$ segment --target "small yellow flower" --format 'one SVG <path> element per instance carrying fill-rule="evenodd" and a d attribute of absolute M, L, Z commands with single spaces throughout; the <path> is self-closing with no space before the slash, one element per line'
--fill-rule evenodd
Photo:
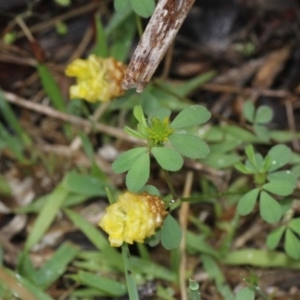
<path fill-rule="evenodd" d="M 65 74 L 70 77 L 76 77 L 76 85 L 70 86 L 70 98 L 81 98 L 90 102 L 103 101 L 108 101 L 123 94 L 124 93 L 121 87 L 121 84 L 124 77 L 126 68 L 122 63 L 117 61 L 113 58 L 102 58 L 91 55 L 85 60 L 81 59 L 77 59 L 66 67 Z"/>
<path fill-rule="evenodd" d="M 116 247 L 121 246 L 123 242 L 131 244 L 135 241 L 143 244 L 145 238 L 155 234 L 155 229 L 161 226 L 164 218 L 167 214 L 162 200 L 158 197 L 145 192 L 141 194 L 135 194 L 128 191 L 118 197 L 117 202 L 111 205 L 106 208 L 106 213 L 100 221 L 99 226 L 108 233 L 111 246 Z"/>

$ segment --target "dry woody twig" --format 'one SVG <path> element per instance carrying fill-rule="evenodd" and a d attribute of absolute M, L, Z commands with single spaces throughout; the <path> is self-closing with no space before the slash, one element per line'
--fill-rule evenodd
<path fill-rule="evenodd" d="M 136 88 L 137 92 L 142 92 L 154 73 L 163 57 L 170 46 L 192 6 L 195 0 L 160 0 L 157 5 L 155 10 L 137 47 L 129 64 L 123 83 L 123 89 Z"/>

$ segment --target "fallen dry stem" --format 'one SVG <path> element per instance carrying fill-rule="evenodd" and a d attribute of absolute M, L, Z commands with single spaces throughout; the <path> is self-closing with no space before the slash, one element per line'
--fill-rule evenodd
<path fill-rule="evenodd" d="M 74 125 L 82 127 L 88 130 L 92 130 L 104 133 L 117 138 L 131 142 L 136 143 L 140 142 L 132 137 L 131 137 L 124 133 L 123 130 L 103 124 L 98 123 L 94 123 L 76 116 L 70 115 L 56 110 L 50 107 L 35 103 L 32 102 L 19 97 L 12 93 L 8 92 L 3 92 L 5 97 L 7 101 L 14 104 L 28 109 L 48 116 L 57 119 L 74 124 Z"/>

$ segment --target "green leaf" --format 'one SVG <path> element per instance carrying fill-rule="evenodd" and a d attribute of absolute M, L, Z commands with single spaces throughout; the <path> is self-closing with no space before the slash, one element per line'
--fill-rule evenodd
<path fill-rule="evenodd" d="M 246 288 L 241 289 L 236 295 L 236 296 L 235 300 L 254 300 L 255 298 L 255 292 L 249 288 L 246 287 Z"/>
<path fill-rule="evenodd" d="M 225 279 L 222 271 L 214 258 L 209 255 L 203 254 L 201 254 L 202 261 L 203 263 L 203 267 L 208 274 L 211 279 L 215 280 L 217 285 L 224 283 Z"/>
<path fill-rule="evenodd" d="M 288 227 L 299 235 L 300 235 L 300 218 L 295 218 L 293 219 L 289 222 Z"/>
<path fill-rule="evenodd" d="M 271 181 L 263 185 L 264 190 L 265 190 L 274 194 L 282 196 L 286 196 L 292 194 L 292 193 L 295 188 L 295 184 L 294 186 L 293 182 L 285 181 L 278 179 L 272 179 Z"/>
<path fill-rule="evenodd" d="M 251 123 L 255 122 L 254 121 L 255 108 L 253 102 L 250 100 L 249 100 L 245 102 L 243 108 L 243 113 L 247 121 L 249 121 Z"/>
<path fill-rule="evenodd" d="M 298 237 L 289 229 L 287 229 L 285 236 L 285 240 L 284 247 L 285 251 L 290 257 L 298 260 L 300 257 L 300 242 Z"/>
<path fill-rule="evenodd" d="M 237 163 L 233 166 L 239 171 L 244 174 L 253 174 L 254 172 L 254 171 L 250 169 L 246 166 L 240 162 Z"/>
<path fill-rule="evenodd" d="M 268 123 L 272 120 L 273 116 L 273 112 L 271 108 L 269 106 L 263 105 L 258 108 L 255 115 L 255 119 L 254 122 L 257 123 L 264 124 Z"/>
<path fill-rule="evenodd" d="M 101 18 L 99 14 L 95 14 L 96 40 L 96 44 L 93 50 L 93 53 L 100 57 L 104 57 L 104 58 L 108 57 L 109 53 L 108 50 L 106 34 L 105 34 L 103 26 L 101 22 Z"/>
<path fill-rule="evenodd" d="M 146 121 L 146 118 L 145 118 L 143 110 L 141 105 L 139 105 L 134 107 L 133 113 L 135 117 L 138 121 L 138 122 L 143 124 L 144 127 L 148 127 L 148 125 Z"/>
<path fill-rule="evenodd" d="M 240 215 L 246 215 L 250 213 L 253 209 L 255 205 L 259 192 L 259 188 L 255 188 L 247 193 L 243 196 L 240 199 L 238 203 L 237 210 Z"/>
<path fill-rule="evenodd" d="M 210 152 L 208 156 L 207 157 L 203 159 L 203 163 L 208 165 L 216 169 L 225 169 L 233 166 L 239 162 L 243 158 L 238 154 L 233 152 L 231 153 L 226 154 L 219 152 Z"/>
<path fill-rule="evenodd" d="M 194 91 L 199 89 L 202 85 L 210 81 L 217 75 L 217 71 L 212 70 L 197 76 L 195 76 L 190 79 L 183 81 L 185 83 L 179 84 L 181 85 L 177 84 L 169 85 L 168 90 L 172 93 L 174 93 L 182 97 L 186 97 Z"/>
<path fill-rule="evenodd" d="M 271 158 L 267 155 L 264 160 L 262 166 L 260 170 L 260 172 L 265 173 L 269 171 L 269 169 L 271 166 L 272 165 Z"/>
<path fill-rule="evenodd" d="M 72 222 L 85 236 L 98 250 L 102 251 L 106 248 L 110 248 L 111 253 L 118 253 L 116 250 L 110 247 L 107 239 L 101 231 L 92 224 L 87 221 L 86 219 L 76 212 L 70 209 L 64 209 L 64 211 L 67 216 Z"/>
<path fill-rule="evenodd" d="M 169 136 L 169 141 L 178 152 L 183 155 L 190 158 L 195 159 L 205 158 L 209 153 L 209 148 L 207 144 L 197 136 L 189 134 L 177 134 L 175 133 Z"/>
<path fill-rule="evenodd" d="M 211 113 L 204 107 L 200 105 L 193 105 L 182 110 L 175 118 L 172 122 L 171 124 L 171 128 L 176 129 L 180 129 L 196 125 L 200 125 L 206 122 L 210 119 L 211 115 Z"/>
<path fill-rule="evenodd" d="M 103 196 L 106 194 L 105 191 L 105 184 L 97 178 L 95 177 L 84 174 L 80 174 L 75 172 L 69 172 L 65 177 L 62 183 L 62 184 L 70 193 L 74 193 L 86 195 Z"/>
<path fill-rule="evenodd" d="M 134 164 L 137 160 L 147 152 L 147 148 L 143 147 L 139 147 L 127 151 L 123 153 L 113 162 L 112 167 L 113 172 L 118 173 L 122 173 L 128 171 Z"/>
<path fill-rule="evenodd" d="M 158 119 L 162 121 L 167 118 L 169 118 L 171 114 L 171 110 L 167 108 L 160 108 L 160 109 L 153 111 L 150 112 L 148 116 L 148 122 L 151 123 L 152 118 L 154 118 Z"/>
<path fill-rule="evenodd" d="M 123 130 L 124 130 L 124 132 L 131 136 L 132 136 L 138 139 L 147 139 L 147 135 L 144 134 L 138 131 L 134 130 L 127 126 L 125 126 Z"/>
<path fill-rule="evenodd" d="M 155 1 L 153 0 L 131 0 L 131 6 L 135 13 L 145 18 L 147 18 L 151 16 L 154 11 L 155 7 Z"/>
<path fill-rule="evenodd" d="M 90 161 L 93 161 L 94 159 L 94 150 L 91 142 L 89 137 L 83 132 L 81 131 L 79 134 L 84 151 Z"/>
<path fill-rule="evenodd" d="M 52 103 L 55 108 L 61 111 L 66 111 L 66 107 L 63 96 L 58 85 L 55 80 L 48 68 L 45 65 L 41 64 L 37 64 L 37 68 L 43 87 L 50 99 Z"/>
<path fill-rule="evenodd" d="M 267 193 L 263 190 L 260 195 L 260 214 L 263 220 L 264 220 L 268 223 L 274 223 L 279 221 L 282 216 L 282 208 L 280 204 L 272 197 Z"/>
<path fill-rule="evenodd" d="M 31 139 L 26 131 L 22 126 L 19 121 L 14 111 L 9 104 L 6 99 L 5 96 L 1 90 L 0 91 L 0 105 L 1 117 L 5 119 L 11 130 L 12 128 L 22 140 L 25 146 L 30 146 L 32 143 Z"/>
<path fill-rule="evenodd" d="M 150 157 L 148 152 L 146 152 L 139 157 L 132 166 L 128 172 L 126 176 L 126 185 L 128 189 L 132 192 L 137 192 L 145 185 L 149 178 L 150 172 Z"/>
<path fill-rule="evenodd" d="M 274 172 L 269 174 L 268 174 L 267 178 L 269 181 L 276 180 L 286 181 L 291 183 L 294 187 L 295 189 L 297 185 L 297 179 L 294 175 L 290 170 L 285 170 L 283 171 Z"/>
<path fill-rule="evenodd" d="M 291 171 L 294 175 L 296 178 L 300 178 L 300 164 L 293 166 L 292 170 Z"/>
<path fill-rule="evenodd" d="M 111 44 L 110 49 L 110 56 L 115 58 L 116 60 L 124 62 L 127 58 L 132 46 L 136 31 L 137 31 L 136 20 L 136 16 L 133 14 L 123 22 L 122 26 L 118 27 L 113 33 L 110 37 Z M 120 13 L 124 15 L 127 11 L 132 11 L 131 6 L 128 6 Z M 124 98 L 128 99 L 126 96 Z M 110 20 L 112 19 L 111 17 Z"/>
<path fill-rule="evenodd" d="M 76 246 L 70 243 L 66 242 L 60 246 L 54 253 L 48 261 L 41 267 L 37 273 L 37 280 L 35 283 L 36 285 L 45 289 L 49 287 L 53 283 L 62 275 L 64 274 L 66 270 L 69 263 L 73 261 L 76 256 L 81 250 Z"/>
<path fill-rule="evenodd" d="M 254 167 L 256 171 L 257 170 L 258 172 L 256 157 L 256 152 L 255 154 L 254 149 L 252 145 L 253 144 L 250 144 L 246 146 L 245 151 L 246 155 L 250 162 Z"/>
<path fill-rule="evenodd" d="M 254 158 L 255 156 L 256 167 L 257 171 L 261 170 L 264 164 L 264 159 L 260 153 L 255 153 L 255 154 Z"/>
<path fill-rule="evenodd" d="M 284 145 L 277 145 L 273 147 L 272 147 L 268 153 L 268 155 L 271 159 L 272 165 L 269 170 L 270 172 L 278 169 L 282 167 L 287 164 L 290 161 L 291 157 L 291 153 L 292 155 L 290 148 Z"/>
<path fill-rule="evenodd" d="M 129 0 L 114 0 L 114 9 L 118 12 L 122 12 L 128 8 L 128 6 L 131 6 L 131 1 Z"/>
<path fill-rule="evenodd" d="M 161 239 L 163 247 L 167 250 L 175 249 L 175 248 L 179 247 L 181 241 L 182 235 L 181 229 L 177 221 L 169 214 L 164 221 L 163 225 L 161 229 Z"/>
<path fill-rule="evenodd" d="M 59 210 L 63 205 L 63 204 L 66 199 L 69 192 L 60 183 L 54 190 L 47 198 L 47 199 L 34 223 L 32 228 L 27 238 L 25 245 L 25 249 L 28 250 L 32 248 L 44 235 L 47 230 L 55 218 Z"/>
<path fill-rule="evenodd" d="M 170 148 L 162 147 L 152 147 L 151 152 L 161 167 L 166 170 L 171 171 L 178 171 L 183 165 L 183 159 L 181 155 L 175 150 Z"/>
<path fill-rule="evenodd" d="M 231 138 L 235 138 L 246 143 L 253 143 L 257 141 L 257 139 L 253 133 L 249 132 L 249 131 L 239 127 L 231 125 L 223 125 L 222 130 Z"/>
<path fill-rule="evenodd" d="M 260 140 L 261 141 L 268 143 L 270 139 L 270 131 L 263 125 L 258 124 L 254 124 L 253 127 L 255 133 Z"/>
<path fill-rule="evenodd" d="M 266 242 L 267 247 L 271 250 L 274 250 L 278 245 L 281 239 L 286 228 L 285 226 L 280 226 L 272 231 L 268 236 Z"/>
<path fill-rule="evenodd" d="M 92 287 L 103 292 L 108 295 L 115 297 L 120 297 L 126 294 L 127 290 L 125 285 L 113 279 L 103 277 L 103 276 L 90 273 L 82 271 L 79 271 L 78 276 L 79 282 L 84 285 L 91 287 Z"/>
<path fill-rule="evenodd" d="M 221 259 L 220 258 L 220 256 L 219 251 L 216 250 L 205 241 L 206 237 L 204 234 L 198 235 L 195 234 L 190 231 L 187 231 L 186 238 L 187 248 L 202 254 L 206 254 L 212 257 L 217 260 Z"/>
<path fill-rule="evenodd" d="M 146 192 L 150 194 L 155 195 L 160 197 L 160 193 L 158 189 L 156 189 L 158 188 L 152 185 L 146 185 L 139 191 L 142 192 Z"/>

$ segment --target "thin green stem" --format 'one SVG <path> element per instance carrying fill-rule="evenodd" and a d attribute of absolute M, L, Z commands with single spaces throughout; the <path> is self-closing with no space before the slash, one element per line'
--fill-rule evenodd
<path fill-rule="evenodd" d="M 173 197 L 173 199 L 177 201 L 179 198 L 175 190 L 173 185 L 168 171 L 167 170 L 163 170 L 167 184 Z"/>
<path fill-rule="evenodd" d="M 131 269 L 130 258 L 130 254 L 129 249 L 127 243 L 123 243 L 122 246 L 122 255 L 125 271 L 126 280 L 129 297 L 130 300 L 139 300 L 139 298 L 136 283 L 133 277 L 133 274 Z"/>
<path fill-rule="evenodd" d="M 143 33 L 143 29 L 141 19 L 139 15 L 136 15 L 136 21 L 138 33 L 140 38 L 142 37 Z"/>

